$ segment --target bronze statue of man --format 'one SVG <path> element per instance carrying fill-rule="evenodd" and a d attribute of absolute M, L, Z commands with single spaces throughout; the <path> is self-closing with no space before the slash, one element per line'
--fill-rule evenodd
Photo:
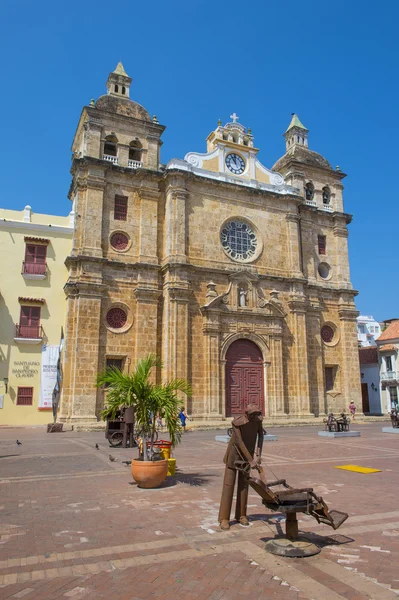
<path fill-rule="evenodd" d="M 255 404 L 250 404 L 246 407 L 245 414 L 235 418 L 232 422 L 233 430 L 224 459 L 226 465 L 219 513 L 219 522 L 222 530 L 228 530 L 234 490 L 237 469 L 234 463 L 238 460 L 247 460 L 251 468 L 255 468 L 260 464 L 263 441 L 262 412 Z M 235 516 L 236 520 L 243 526 L 249 526 L 247 515 L 248 483 L 240 470 L 238 474 L 237 494 Z"/>

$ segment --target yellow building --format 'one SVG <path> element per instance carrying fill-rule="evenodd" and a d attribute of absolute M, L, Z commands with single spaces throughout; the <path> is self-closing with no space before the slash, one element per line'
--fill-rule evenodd
<path fill-rule="evenodd" d="M 62 328 L 65 320 L 66 301 L 63 289 L 68 273 L 64 262 L 72 247 L 73 225 L 73 212 L 67 217 L 33 213 L 29 205 L 22 211 L 0 209 L 0 251 L 2 256 L 0 299 L 0 425 L 39 425 L 52 421 L 51 400 Z"/>

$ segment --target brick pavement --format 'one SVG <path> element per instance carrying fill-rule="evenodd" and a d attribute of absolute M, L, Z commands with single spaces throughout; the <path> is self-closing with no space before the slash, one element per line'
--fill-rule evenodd
<path fill-rule="evenodd" d="M 317 524 L 313 519 L 301 515 L 300 528 L 324 547 L 320 555 L 306 559 L 283 559 L 266 553 L 263 549 L 264 542 L 281 530 L 283 516 L 265 511 L 258 496 L 251 491 L 249 497 L 250 529 L 234 524 L 229 532 L 218 531 L 217 515 L 223 469 L 222 460 L 225 446 L 214 441 L 215 431 L 187 433 L 175 454 L 180 472 L 157 490 L 140 490 L 132 481 L 129 469 L 120 463 L 136 453 L 128 449 L 109 449 L 102 433 L 81 433 L 47 434 L 41 429 L 0 429 L 0 600 L 19 598 L 40 600 L 112 598 L 116 600 L 146 600 L 150 598 L 230 600 L 248 598 L 355 600 L 398 598 L 399 580 L 395 567 L 399 557 L 399 510 L 396 505 L 399 474 L 395 466 L 399 456 L 399 437 L 381 433 L 381 424 L 357 425 L 363 435 L 359 438 L 327 440 L 318 437 L 316 427 L 276 429 L 279 440 L 265 445 L 264 458 L 268 477 L 284 477 L 293 485 L 312 486 L 335 508 L 348 511 L 351 516 L 338 532 Z M 364 475 L 337 470 L 332 466 L 349 463 L 378 468 L 382 473 Z M 110 452 L 118 459 L 112 464 L 107 457 Z M 18 448 L 15 443 L 16 436 L 24 443 Z"/>

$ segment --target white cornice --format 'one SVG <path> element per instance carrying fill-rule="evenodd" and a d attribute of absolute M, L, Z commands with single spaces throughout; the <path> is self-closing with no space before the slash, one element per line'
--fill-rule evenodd
<path fill-rule="evenodd" d="M 10 228 L 27 230 L 28 231 L 35 231 L 46 232 L 48 235 L 50 232 L 65 233 L 70 234 L 72 238 L 73 232 L 74 231 L 73 227 L 64 226 L 49 224 L 48 225 L 25 222 L 2 218 L 0 216 L 0 228 L 5 229 Z"/>
<path fill-rule="evenodd" d="M 177 170 L 189 172 L 204 178 L 216 180 L 237 185 L 241 187 L 248 187 L 272 192 L 283 195 L 293 195 L 298 196 L 299 191 L 295 188 L 286 184 L 278 185 L 266 184 L 253 179 L 240 179 L 237 177 L 225 173 L 209 171 L 198 167 L 191 164 L 185 160 L 179 159 L 173 159 L 166 165 L 166 171 L 171 170 Z M 266 172 L 270 172 L 273 176 L 283 179 L 280 174 L 268 171 L 264 166 L 263 168 Z M 193 157 L 195 153 L 188 153 Z M 211 152 L 213 156 L 216 152 Z"/>

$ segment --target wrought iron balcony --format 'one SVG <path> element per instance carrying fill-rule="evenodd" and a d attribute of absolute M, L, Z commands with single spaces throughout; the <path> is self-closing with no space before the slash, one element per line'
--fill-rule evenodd
<path fill-rule="evenodd" d="M 38 343 L 42 341 L 44 333 L 41 325 L 24 325 L 16 324 L 16 330 L 14 340 L 18 342 L 31 343 Z"/>
<path fill-rule="evenodd" d="M 118 158 L 119 157 L 115 156 L 104 154 L 103 156 L 103 160 L 110 162 L 114 164 L 118 164 Z"/>
<path fill-rule="evenodd" d="M 395 371 L 387 371 L 381 373 L 380 376 L 381 381 L 390 381 L 399 380 L 399 372 Z"/>
<path fill-rule="evenodd" d="M 134 169 L 142 168 L 143 164 L 141 161 L 131 160 L 129 158 L 128 163 L 128 167 Z"/>
<path fill-rule="evenodd" d="M 47 263 L 32 263 L 23 261 L 22 266 L 22 275 L 27 279 L 44 279 L 47 274 Z"/>

